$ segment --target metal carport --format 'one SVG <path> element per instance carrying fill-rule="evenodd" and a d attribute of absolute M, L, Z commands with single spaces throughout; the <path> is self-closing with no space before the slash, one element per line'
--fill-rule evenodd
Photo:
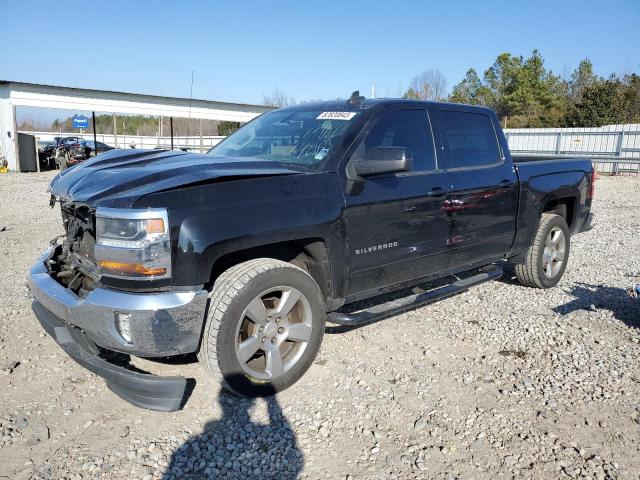
<path fill-rule="evenodd" d="M 19 157 L 16 122 L 16 107 L 22 106 L 124 114 L 133 114 L 170 117 L 246 122 L 273 107 L 266 106 L 174 97 L 166 97 L 151 95 L 38 84 L 0 80 L 0 158 L 5 156 L 10 170 L 18 170 L 18 161 Z"/>

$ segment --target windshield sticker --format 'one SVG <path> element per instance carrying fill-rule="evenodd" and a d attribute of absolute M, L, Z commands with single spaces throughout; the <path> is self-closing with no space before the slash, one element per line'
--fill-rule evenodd
<path fill-rule="evenodd" d="M 346 121 L 350 120 L 357 115 L 358 112 L 337 111 L 335 112 L 323 112 L 315 119 L 322 120 L 320 119 L 331 120 L 344 120 Z"/>
<path fill-rule="evenodd" d="M 321 160 L 326 156 L 329 151 L 330 150 L 326 148 L 322 148 L 315 156 L 314 159 L 317 160 Z"/>

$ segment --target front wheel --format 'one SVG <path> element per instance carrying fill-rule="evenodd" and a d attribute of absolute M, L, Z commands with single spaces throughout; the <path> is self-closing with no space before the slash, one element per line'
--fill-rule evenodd
<path fill-rule="evenodd" d="M 200 350 L 197 357 L 208 372 L 227 389 L 238 394 L 248 396 L 259 396 L 270 395 L 287 388 L 297 381 L 311 365 L 318 351 L 323 337 L 326 318 L 325 306 L 322 292 L 312 277 L 305 271 L 291 264 L 274 259 L 262 258 L 244 262 L 229 269 L 219 276 L 213 287 Z"/>
<path fill-rule="evenodd" d="M 561 216 L 545 212 L 542 217 L 533 243 L 527 252 L 525 262 L 515 266 L 516 277 L 524 285 L 537 288 L 550 288 L 556 285 L 562 277 L 566 268 L 570 249 L 570 233 L 565 219 Z"/>

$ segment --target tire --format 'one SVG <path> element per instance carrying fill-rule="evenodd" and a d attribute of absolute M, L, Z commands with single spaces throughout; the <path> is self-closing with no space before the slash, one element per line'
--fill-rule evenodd
<path fill-rule="evenodd" d="M 59 156 L 57 157 L 57 161 L 60 171 L 64 171 L 67 167 L 67 158 L 64 154 L 63 156 Z"/>
<path fill-rule="evenodd" d="M 527 251 L 525 262 L 515 266 L 515 273 L 520 283 L 526 286 L 545 289 L 555 286 L 562 278 L 568 262 L 570 250 L 570 233 L 565 219 L 559 215 L 548 213 L 544 213 L 539 224 L 533 243 Z"/>
<path fill-rule="evenodd" d="M 271 395 L 287 388 L 301 378 L 314 361 L 323 337 L 326 319 L 325 302 L 321 291 L 314 279 L 305 271 L 289 263 L 269 258 L 260 258 L 239 264 L 223 272 L 215 282 L 211 294 L 198 359 L 212 377 L 233 393 L 250 397 Z M 277 310 L 284 308 L 282 316 L 278 316 Z"/>

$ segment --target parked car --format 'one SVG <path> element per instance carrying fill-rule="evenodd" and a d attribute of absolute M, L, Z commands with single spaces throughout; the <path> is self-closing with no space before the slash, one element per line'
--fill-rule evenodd
<path fill-rule="evenodd" d="M 96 155 L 113 149 L 114 148 L 102 142 L 95 142 L 92 140 L 87 140 L 80 137 L 67 137 L 61 141 L 58 147 L 58 154 L 60 169 L 63 170 L 68 167 L 75 165 L 87 159 Z"/>
<path fill-rule="evenodd" d="M 58 140 L 55 157 L 57 165 L 60 170 L 64 170 L 69 167 L 75 165 L 84 159 L 85 152 L 82 143 L 83 139 L 80 137 L 71 136 L 73 137 L 65 137 Z"/>
<path fill-rule="evenodd" d="M 37 140 L 38 157 L 40 165 L 40 170 L 48 170 L 56 168 L 56 164 L 54 154 L 56 146 L 56 142 L 52 140 Z"/>
<path fill-rule="evenodd" d="M 89 151 L 89 156 L 92 157 L 97 155 L 114 149 L 114 148 L 102 142 L 95 142 L 92 140 L 85 140 L 85 144 Z"/>
<path fill-rule="evenodd" d="M 58 175 L 50 184 L 51 205 L 60 204 L 66 236 L 51 245 L 28 273 L 34 312 L 44 328 L 75 361 L 104 378 L 112 392 L 141 407 L 171 411 L 182 406 L 188 381 L 181 377 L 160 377 L 129 370 L 110 362 L 109 351 L 144 357 L 165 357 L 196 352 L 204 369 L 228 389 L 242 395 L 268 395 L 293 385 L 312 364 L 322 341 L 326 321 L 351 326 L 391 316 L 501 277 L 505 264 L 515 264 L 515 274 L 524 286 L 550 289 L 561 280 L 569 259 L 571 236 L 590 228 L 595 176 L 589 159 L 513 159 L 495 113 L 483 107 L 391 99 L 366 100 L 354 93 L 350 100 L 305 104 L 264 113 L 204 154 L 134 150 L 113 150 Z M 461 277 L 436 290 L 413 293 L 391 301 L 379 299 L 380 294 L 454 275 Z M 353 304 L 365 298 L 374 306 L 353 312 Z"/>

